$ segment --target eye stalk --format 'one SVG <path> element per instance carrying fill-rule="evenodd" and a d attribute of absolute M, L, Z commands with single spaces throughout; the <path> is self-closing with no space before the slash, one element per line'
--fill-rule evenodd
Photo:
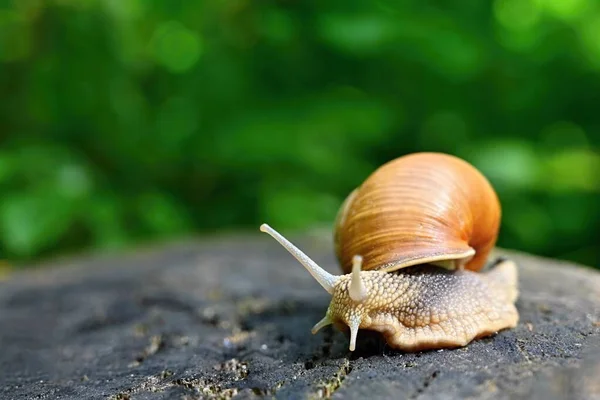
<path fill-rule="evenodd" d="M 352 260 L 353 264 L 350 283 L 349 288 L 349 295 L 351 299 L 355 302 L 359 303 L 363 301 L 367 296 L 367 290 L 362 279 L 360 274 L 362 265 L 363 258 L 359 255 L 355 255 Z"/>
<path fill-rule="evenodd" d="M 277 241 L 291 254 L 299 261 L 318 282 L 327 292 L 331 294 L 333 293 L 335 284 L 339 281 L 339 277 L 331 274 L 326 271 L 319 266 L 303 252 L 294 245 L 275 230 L 266 224 L 261 224 L 260 230 L 270 235 Z"/>

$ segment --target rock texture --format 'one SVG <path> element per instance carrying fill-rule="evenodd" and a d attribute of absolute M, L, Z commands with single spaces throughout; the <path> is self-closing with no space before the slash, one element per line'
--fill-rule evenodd
<path fill-rule="evenodd" d="M 521 292 L 517 305 L 522 319 L 517 328 L 477 341 L 461 349 L 406 354 L 389 349 L 378 335 L 360 331 L 357 350 L 350 354 L 346 335 L 329 326 L 317 335 L 310 334 L 310 327 L 324 315 L 330 297 L 292 257 L 269 237 L 257 233 L 248 237 L 228 237 L 192 243 L 175 244 L 114 257 L 58 261 L 52 266 L 15 275 L 0 284 L 0 398 L 8 400 L 33 399 L 133 399 L 137 400 L 227 398 L 243 399 L 269 397 L 292 399 L 329 397 L 342 399 L 591 399 L 600 398 L 600 274 L 595 270 L 505 251 L 495 253 L 512 257 L 519 263 Z M 293 241 L 329 271 L 337 273 L 330 240 L 318 236 L 293 237 Z"/>

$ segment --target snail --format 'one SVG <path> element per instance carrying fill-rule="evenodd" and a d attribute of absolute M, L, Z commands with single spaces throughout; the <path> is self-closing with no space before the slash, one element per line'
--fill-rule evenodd
<path fill-rule="evenodd" d="M 472 341 L 517 326 L 519 315 L 515 303 L 518 296 L 517 267 L 514 261 L 504 258 L 489 263 L 490 254 L 496 243 L 500 226 L 501 208 L 497 195 L 487 178 L 467 161 L 449 154 L 424 152 L 401 156 L 382 165 L 344 200 L 335 219 L 334 236 L 335 255 L 344 274 L 333 275 L 323 269 L 293 244 L 267 224 L 262 224 L 260 230 L 269 234 L 302 264 L 314 278 L 332 297 L 325 315 L 312 329 L 313 335 L 328 324 L 350 333 L 349 350 L 354 352 L 359 329 L 381 332 L 390 348 L 410 352 L 435 349 L 463 347 Z"/>

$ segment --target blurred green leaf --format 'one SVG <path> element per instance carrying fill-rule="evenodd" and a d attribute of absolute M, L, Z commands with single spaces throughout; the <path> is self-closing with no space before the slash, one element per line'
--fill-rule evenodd
<path fill-rule="evenodd" d="M 586 13 L 593 10 L 592 1 L 588 0 L 544 0 L 540 3 L 544 8 L 546 12 L 555 17 L 567 21 L 572 21 L 576 20 Z"/>
<path fill-rule="evenodd" d="M 162 235 L 180 234 L 186 232 L 190 229 L 189 219 L 182 207 L 177 204 L 176 200 L 165 194 L 155 193 L 147 193 L 140 197 L 137 202 L 137 207 L 140 218 L 147 227 L 154 233 L 158 233 Z"/>
<path fill-rule="evenodd" d="M 291 16 L 283 11 L 275 9 L 268 9 L 262 16 L 262 20 L 260 24 L 260 28 L 265 36 L 270 41 L 274 43 L 285 44 L 289 43 L 295 35 L 296 31 L 295 22 Z"/>
<path fill-rule="evenodd" d="M 262 201 L 263 207 L 260 215 L 263 221 L 267 221 L 276 226 L 282 226 L 292 229 L 306 229 L 320 223 L 328 223 L 332 221 L 340 204 L 339 200 L 330 194 L 321 192 L 312 191 L 309 189 L 296 186 L 281 187 L 270 185 L 265 188 L 262 194 Z"/>
<path fill-rule="evenodd" d="M 199 59 L 203 51 L 203 43 L 199 34 L 188 29 L 180 23 L 176 21 L 169 21 L 163 23 L 157 27 L 151 42 L 152 50 L 157 62 L 165 67 L 170 71 L 176 73 L 181 73 L 190 69 Z"/>
<path fill-rule="evenodd" d="M 74 215 L 72 206 L 61 197 L 51 193 L 40 192 L 36 193 L 24 193 L 5 196 L 0 206 L 1 241 L 7 250 L 19 256 L 30 256 L 40 251 L 46 246 L 57 242 L 68 228 Z"/>
<path fill-rule="evenodd" d="M 549 178 L 544 182 L 547 186 L 548 190 L 570 192 L 576 191 L 593 192 L 600 193 L 600 154 L 587 150 L 566 150 L 553 155 L 547 161 L 545 175 Z"/>
<path fill-rule="evenodd" d="M 510 30 L 521 31 L 533 30 L 540 21 L 542 14 L 542 4 L 544 0 L 494 0 L 494 8 L 495 16 L 499 23 Z"/>
<path fill-rule="evenodd" d="M 471 159 L 474 165 L 480 169 L 493 183 L 503 190 L 511 191 L 536 189 L 540 187 L 544 184 L 540 160 L 541 155 L 536 151 L 532 143 L 522 140 L 495 140 L 484 147 L 478 146 L 474 146 Z"/>
<path fill-rule="evenodd" d="M 572 148 L 579 149 L 584 149 L 589 147 L 590 143 L 586 133 L 579 125 L 575 124 L 571 121 L 557 121 L 543 129 L 541 133 L 541 138 L 545 146 L 553 150 L 560 150 Z"/>
<path fill-rule="evenodd" d="M 127 245 L 131 239 L 125 224 L 124 218 L 126 214 L 122 202 L 119 198 L 103 194 L 95 197 L 91 202 L 87 204 L 84 220 L 89 227 L 96 247 L 104 249 L 119 249 Z"/>
<path fill-rule="evenodd" d="M 354 15 L 332 14 L 321 16 L 319 24 L 319 31 L 322 38 L 327 42 L 346 52 L 357 54 L 369 54 L 376 53 L 382 50 L 380 47 L 392 40 L 397 32 L 396 25 L 393 21 L 380 14 L 369 15 L 363 14 Z"/>
<path fill-rule="evenodd" d="M 32 37 L 30 29 L 29 22 L 24 15 L 12 10 L 4 10 L 0 9 L 0 61 L 7 62 L 13 62 L 28 57 L 32 49 Z"/>
<path fill-rule="evenodd" d="M 547 242 L 551 239 L 552 221 L 550 217 L 542 207 L 527 199 L 522 199 L 517 202 L 518 206 L 509 215 L 504 217 L 504 225 L 509 234 L 514 235 L 519 242 L 536 252 L 543 248 Z"/>
<path fill-rule="evenodd" d="M 10 155 L 11 154 L 3 153 L 5 154 L 0 153 L 0 184 L 6 181 L 11 177 L 14 172 L 15 168 L 14 161 Z"/>
<path fill-rule="evenodd" d="M 596 12 L 588 14 L 578 26 L 580 36 L 581 44 L 586 51 L 582 53 L 592 67 L 600 70 L 600 11 L 596 11 Z"/>

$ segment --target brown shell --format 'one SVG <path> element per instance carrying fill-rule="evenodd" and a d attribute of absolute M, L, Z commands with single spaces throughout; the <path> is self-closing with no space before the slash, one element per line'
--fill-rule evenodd
<path fill-rule="evenodd" d="M 336 218 L 334 236 L 336 255 L 344 273 L 350 273 L 352 266 L 352 257 L 357 254 L 363 257 L 363 270 L 380 270 L 391 271 L 418 264 L 432 263 L 453 268 L 461 264 L 466 269 L 477 271 L 483 267 L 496 242 L 501 218 L 501 209 L 497 195 L 487 179 L 472 165 L 457 157 L 440 153 L 415 153 L 398 158 L 385 164 L 372 173 L 359 188 L 355 189 L 344 201 Z"/>

